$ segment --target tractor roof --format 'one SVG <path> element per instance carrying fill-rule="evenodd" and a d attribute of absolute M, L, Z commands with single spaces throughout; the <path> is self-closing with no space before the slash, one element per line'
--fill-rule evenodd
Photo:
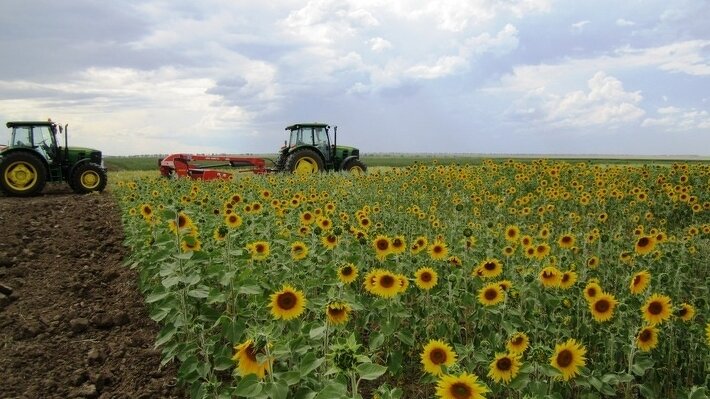
<path fill-rule="evenodd" d="M 6 127 L 11 128 L 19 126 L 52 126 L 56 124 L 54 122 L 44 121 L 13 121 L 11 122 L 7 122 Z"/>
<path fill-rule="evenodd" d="M 315 122 L 313 123 L 299 123 L 286 127 L 285 131 L 286 130 L 291 130 L 298 129 L 302 127 L 318 127 L 327 128 L 331 127 L 328 124 Z"/>

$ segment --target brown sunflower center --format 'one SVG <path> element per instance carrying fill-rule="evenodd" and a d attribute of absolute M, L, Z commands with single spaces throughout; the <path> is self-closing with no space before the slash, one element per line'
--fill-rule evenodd
<path fill-rule="evenodd" d="M 595 297 L 597 293 L 597 292 L 596 288 L 592 287 L 591 287 L 587 289 L 587 295 L 591 297 Z"/>
<path fill-rule="evenodd" d="M 294 293 L 290 292 L 284 292 L 279 295 L 277 299 L 277 303 L 279 308 L 285 310 L 289 310 L 295 307 L 298 299 Z"/>
<path fill-rule="evenodd" d="M 312 219 L 312 215 L 310 214 L 304 214 L 303 216 L 304 220 L 308 221 Z"/>
<path fill-rule="evenodd" d="M 328 314 L 333 317 L 337 317 L 342 315 L 345 313 L 345 309 L 344 309 L 340 307 L 329 306 L 328 309 Z"/>
<path fill-rule="evenodd" d="M 563 244 L 566 244 L 571 243 L 572 239 L 572 238 L 568 236 L 566 236 L 562 237 L 562 240 L 561 240 Z"/>
<path fill-rule="evenodd" d="M 389 245 L 387 241 L 383 239 L 377 241 L 376 245 L 378 249 L 379 250 L 383 251 L 388 249 Z"/>
<path fill-rule="evenodd" d="M 599 301 L 595 302 L 594 306 L 595 310 L 599 313 L 605 313 L 610 310 L 611 305 L 609 301 L 605 299 L 600 299 Z"/>
<path fill-rule="evenodd" d="M 439 245 L 435 245 L 437 246 L 434 246 L 433 251 L 434 253 L 438 254 L 443 252 L 443 247 Z"/>
<path fill-rule="evenodd" d="M 443 349 L 439 348 L 436 348 L 431 351 L 429 355 L 429 359 L 436 365 L 444 364 L 447 360 L 447 354 Z"/>
<path fill-rule="evenodd" d="M 643 237 L 639 239 L 637 245 L 639 248 L 643 248 L 647 247 L 650 243 L 650 241 L 647 237 Z"/>
<path fill-rule="evenodd" d="M 516 346 L 518 346 L 522 344 L 523 343 L 523 339 L 521 336 L 517 336 L 511 340 L 511 343 Z"/>
<path fill-rule="evenodd" d="M 187 224 L 187 218 L 181 215 L 178 218 L 178 226 L 181 228 L 185 227 Z"/>
<path fill-rule="evenodd" d="M 512 366 L 512 361 L 507 356 L 497 360 L 496 364 L 496 368 L 501 371 L 505 372 L 510 370 Z"/>
<path fill-rule="evenodd" d="M 253 344 L 250 344 L 245 350 L 244 352 L 248 359 L 253 362 L 257 362 L 257 354 L 253 346 Z"/>
<path fill-rule="evenodd" d="M 341 274 L 344 276 L 348 276 L 352 275 L 353 271 L 353 268 L 350 266 L 346 266 L 342 268 Z"/>
<path fill-rule="evenodd" d="M 565 282 L 569 281 L 570 277 L 570 275 L 565 273 L 564 275 L 563 273 L 561 280 L 563 281 L 561 282 Z"/>
<path fill-rule="evenodd" d="M 484 268 L 487 270 L 492 271 L 496 269 L 496 264 L 493 262 L 488 262 L 484 264 Z"/>
<path fill-rule="evenodd" d="M 404 244 L 402 240 L 400 239 L 394 239 L 393 242 L 393 246 L 397 248 L 399 248 L 403 246 Z"/>
<path fill-rule="evenodd" d="M 639 335 L 639 341 L 643 342 L 647 342 L 651 340 L 652 338 L 652 331 L 649 329 L 644 329 Z"/>
<path fill-rule="evenodd" d="M 570 366 L 572 364 L 574 356 L 572 352 L 568 349 L 564 349 L 558 354 L 556 359 L 559 366 L 563 368 Z"/>
<path fill-rule="evenodd" d="M 327 242 L 331 244 L 333 244 L 337 242 L 337 237 L 333 235 L 329 235 L 327 238 Z"/>
<path fill-rule="evenodd" d="M 302 253 L 304 250 L 303 246 L 297 245 L 293 247 L 294 254 L 295 253 L 299 254 Z"/>
<path fill-rule="evenodd" d="M 385 275 L 381 277 L 380 276 L 379 283 L 383 288 L 391 288 L 395 283 L 395 279 L 390 275 Z"/>
<path fill-rule="evenodd" d="M 515 230 L 511 229 L 507 232 L 508 237 L 512 237 L 511 238 L 516 236 L 516 234 L 517 234 Z"/>
<path fill-rule="evenodd" d="M 688 313 L 688 309 L 684 307 L 678 310 L 678 316 L 682 317 L 686 315 Z"/>
<path fill-rule="evenodd" d="M 469 385 L 463 382 L 457 382 L 452 384 L 450 388 L 449 392 L 453 398 L 458 399 L 468 399 L 473 397 L 473 393 Z"/>
<path fill-rule="evenodd" d="M 497 290 L 490 288 L 492 289 L 487 289 L 484 293 L 484 295 L 485 299 L 490 300 L 488 301 L 496 299 L 498 297 L 498 293 Z"/>
<path fill-rule="evenodd" d="M 634 277 L 633 284 L 635 286 L 639 285 L 642 281 L 642 277 L 639 275 L 638 275 Z"/>
<path fill-rule="evenodd" d="M 422 272 L 420 276 L 420 280 L 424 282 L 431 282 L 433 278 L 433 277 L 430 272 L 425 272 Z"/>
<path fill-rule="evenodd" d="M 262 244 L 257 244 L 255 247 L 256 252 L 261 254 L 265 252 L 265 246 Z"/>
<path fill-rule="evenodd" d="M 143 210 L 146 215 L 150 215 L 152 213 L 152 209 L 149 207 L 144 207 Z"/>
<path fill-rule="evenodd" d="M 649 303 L 648 309 L 649 313 L 653 314 L 654 315 L 658 315 L 662 313 L 663 309 L 663 304 L 657 301 L 656 301 Z"/>

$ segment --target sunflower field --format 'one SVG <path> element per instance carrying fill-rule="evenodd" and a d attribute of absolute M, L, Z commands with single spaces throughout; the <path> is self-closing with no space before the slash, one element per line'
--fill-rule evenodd
<path fill-rule="evenodd" d="M 112 189 L 121 201 L 127 244 L 132 250 L 131 267 L 136 268 L 154 320 L 163 327 L 156 340 L 165 362 L 179 361 L 179 377 L 193 397 L 306 398 L 648 398 L 704 398 L 710 393 L 710 165 L 706 163 L 597 165 L 585 162 L 488 160 L 479 165 L 422 165 L 373 171 L 362 175 L 339 174 L 242 176 L 231 181 L 207 182 L 129 176 Z"/>

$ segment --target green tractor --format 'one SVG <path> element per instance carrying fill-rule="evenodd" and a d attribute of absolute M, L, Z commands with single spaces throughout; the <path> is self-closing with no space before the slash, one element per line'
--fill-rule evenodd
<path fill-rule="evenodd" d="M 94 191 L 103 191 L 107 183 L 107 175 L 103 163 L 101 151 L 88 148 L 67 147 L 67 125 L 63 128 L 50 120 L 46 122 L 8 122 L 7 127 L 12 129 L 9 145 L 0 148 L 0 189 L 9 196 L 27 197 L 39 194 L 43 189 L 46 182 L 57 182 L 66 181 L 76 193 L 88 193 Z M 57 140 L 57 132 L 64 133 L 64 147 L 60 146 Z"/>
<path fill-rule="evenodd" d="M 281 171 L 286 171 L 298 174 L 308 174 L 323 171 L 346 171 L 354 173 L 364 173 L 368 167 L 359 159 L 359 149 L 351 147 L 337 145 L 337 126 L 333 128 L 333 142 L 330 141 L 330 126 L 322 123 L 302 123 L 289 126 L 284 129 L 290 132 L 290 139 L 281 149 L 276 164 L 276 170 Z"/>

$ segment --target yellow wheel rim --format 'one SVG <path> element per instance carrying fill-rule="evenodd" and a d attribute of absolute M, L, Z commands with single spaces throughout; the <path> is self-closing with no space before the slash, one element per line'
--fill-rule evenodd
<path fill-rule="evenodd" d="M 16 191 L 24 191 L 32 189 L 37 184 L 37 171 L 33 165 L 24 161 L 17 161 L 13 163 L 6 169 L 3 177 L 9 187 Z"/>
<path fill-rule="evenodd" d="M 100 177 L 97 172 L 90 170 L 91 171 L 86 171 L 82 173 L 80 179 L 82 186 L 88 189 L 93 189 L 98 187 L 100 181 Z"/>
<path fill-rule="evenodd" d="M 293 171 L 297 174 L 310 174 L 314 173 L 318 171 L 318 165 L 315 159 L 308 157 L 304 157 L 297 160 Z"/>
<path fill-rule="evenodd" d="M 350 173 L 357 174 L 363 174 L 364 172 L 364 171 L 361 167 L 356 165 L 356 166 L 351 167 L 349 170 Z"/>

